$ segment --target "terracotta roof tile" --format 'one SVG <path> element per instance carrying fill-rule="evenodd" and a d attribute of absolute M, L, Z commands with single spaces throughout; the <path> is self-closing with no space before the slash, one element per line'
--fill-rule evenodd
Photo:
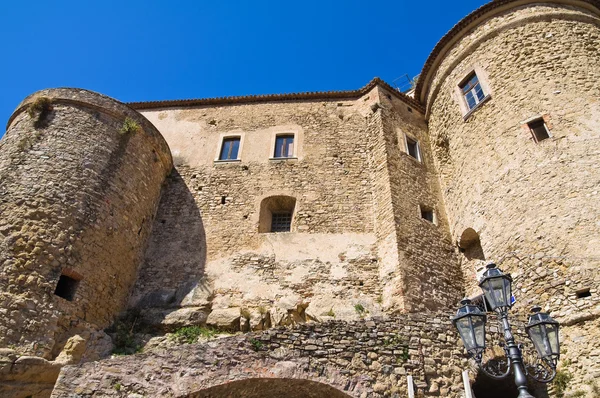
<path fill-rule="evenodd" d="M 356 90 L 317 92 L 310 92 L 279 94 L 237 96 L 210 98 L 154 101 L 140 102 L 130 102 L 126 104 L 137 110 L 178 107 L 186 107 L 210 105 L 217 105 L 238 104 L 258 102 L 281 101 L 309 100 L 353 98 L 357 98 L 365 94 L 378 85 L 385 88 L 394 94 L 398 98 L 420 111 L 423 112 L 423 107 L 414 99 L 400 92 L 376 76 L 368 84 L 361 88 Z"/>

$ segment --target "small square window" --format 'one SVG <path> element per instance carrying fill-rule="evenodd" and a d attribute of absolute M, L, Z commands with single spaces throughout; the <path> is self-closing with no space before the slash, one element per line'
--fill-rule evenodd
<path fill-rule="evenodd" d="M 577 291 L 576 293 L 576 297 L 579 299 L 582 298 L 591 297 L 591 293 L 589 288 L 585 288 L 587 289 L 582 289 Z"/>
<path fill-rule="evenodd" d="M 223 139 L 221 150 L 219 157 L 219 160 L 238 160 L 238 155 L 240 143 L 240 137 L 229 137 Z"/>
<path fill-rule="evenodd" d="M 466 78 L 459 86 L 464 97 L 464 98 L 469 111 L 474 108 L 485 98 L 485 94 L 480 83 L 476 73 L 473 73 Z"/>
<path fill-rule="evenodd" d="M 546 139 L 550 137 L 547 127 L 543 119 L 538 119 L 528 123 L 528 126 L 535 141 L 535 142 L 539 142 Z"/>
<path fill-rule="evenodd" d="M 421 218 L 426 220 L 432 223 L 435 223 L 435 218 L 434 211 L 431 209 L 422 207 L 420 208 L 421 214 Z"/>
<path fill-rule="evenodd" d="M 420 153 L 420 149 L 418 141 L 406 136 L 406 150 L 409 155 L 414 158 L 420 161 L 421 159 Z"/>
<path fill-rule="evenodd" d="M 294 135 L 278 135 L 276 138 L 274 154 L 274 158 L 286 158 L 293 157 L 294 153 L 293 151 L 294 147 Z"/>
<path fill-rule="evenodd" d="M 75 294 L 77 288 L 79 283 L 79 280 L 73 278 L 66 275 L 61 275 L 57 284 L 54 294 L 65 299 L 69 301 L 73 301 Z"/>
<path fill-rule="evenodd" d="M 285 213 L 273 213 L 272 216 L 271 228 L 271 232 L 289 232 L 291 229 L 292 213 L 287 212 Z"/>

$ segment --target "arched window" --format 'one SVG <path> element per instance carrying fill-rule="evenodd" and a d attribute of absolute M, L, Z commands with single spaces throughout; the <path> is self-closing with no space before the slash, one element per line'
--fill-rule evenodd
<path fill-rule="evenodd" d="M 478 233 L 472 228 L 467 228 L 462 234 L 460 238 L 458 243 L 460 250 L 468 260 L 485 260 L 485 256 L 483 251 Z"/>
<path fill-rule="evenodd" d="M 263 233 L 268 232 L 290 232 L 292 227 L 296 200 L 294 197 L 281 195 L 282 196 L 271 196 L 262 200 L 260 207 L 259 228 L 259 232 Z"/>

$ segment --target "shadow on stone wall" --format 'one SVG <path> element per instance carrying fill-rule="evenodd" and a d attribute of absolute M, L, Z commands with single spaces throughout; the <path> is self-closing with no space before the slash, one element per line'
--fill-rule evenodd
<path fill-rule="evenodd" d="M 130 309 L 140 313 L 142 322 L 149 325 L 170 329 L 184 325 L 204 323 L 209 312 L 212 292 L 205 281 L 206 239 L 203 220 L 193 194 L 178 171 L 174 169 L 166 181 L 141 269 L 130 302 Z"/>

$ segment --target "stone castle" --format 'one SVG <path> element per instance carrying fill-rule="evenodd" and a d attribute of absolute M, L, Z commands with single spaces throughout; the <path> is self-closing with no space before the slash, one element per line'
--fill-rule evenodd
<path fill-rule="evenodd" d="M 461 371 L 470 369 L 474 394 L 479 397 L 512 397 L 511 379 L 498 385 L 482 379 L 470 363 L 449 320 L 461 298 L 481 294 L 476 283 L 487 262 L 494 261 L 515 279 L 514 317 L 523 320 L 531 304 L 542 304 L 561 324 L 561 385 L 535 386 L 536 396 L 600 396 L 599 296 L 600 272 L 600 2 L 593 0 L 495 0 L 462 19 L 433 49 L 413 90 L 404 94 L 377 78 L 359 90 L 131 103 L 126 104 L 90 91 L 65 88 L 42 90 L 25 99 L 9 119 L 0 152 L 0 397 L 119 397 L 406 397 L 412 375 L 417 396 L 464 397 Z M 234 335 L 187 345 L 161 335 L 191 326 L 211 327 Z M 110 356 L 124 335 L 135 343 L 136 355 Z M 489 321 L 490 339 L 498 328 Z M 519 325 L 519 342 L 528 343 Z"/>

